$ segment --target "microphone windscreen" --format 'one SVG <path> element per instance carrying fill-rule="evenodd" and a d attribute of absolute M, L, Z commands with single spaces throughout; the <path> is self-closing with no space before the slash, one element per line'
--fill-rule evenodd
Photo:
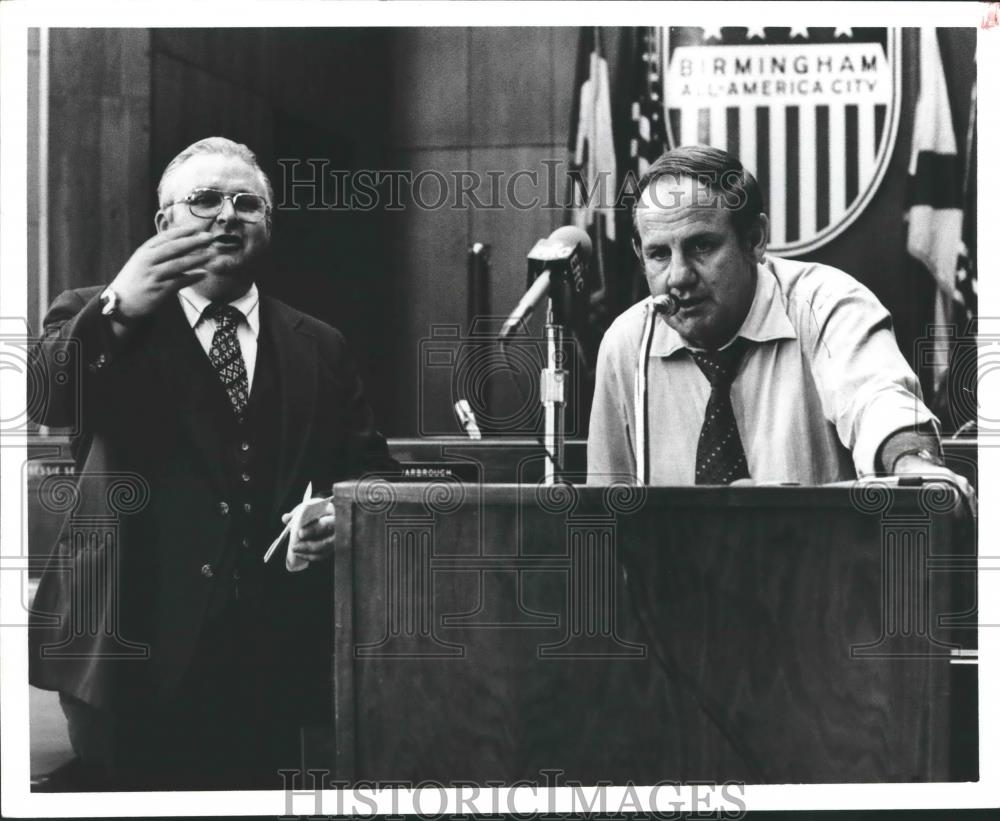
<path fill-rule="evenodd" d="M 671 316 L 677 312 L 679 308 L 679 303 L 677 299 L 670 295 L 658 295 L 652 299 L 653 306 L 655 311 L 665 316 Z"/>
<path fill-rule="evenodd" d="M 590 261 L 593 251 L 593 246 L 590 238 L 587 233 L 577 226 L 569 225 L 557 229 L 547 238 L 551 242 L 555 242 L 571 246 L 578 246 L 584 262 Z"/>

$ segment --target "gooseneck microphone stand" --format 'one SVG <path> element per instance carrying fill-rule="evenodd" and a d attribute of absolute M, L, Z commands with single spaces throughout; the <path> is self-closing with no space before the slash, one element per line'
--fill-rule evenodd
<path fill-rule="evenodd" d="M 508 335 L 530 315 L 535 306 L 547 295 L 548 307 L 545 329 L 546 363 L 540 374 L 540 400 L 544 410 L 545 423 L 543 443 L 545 451 L 545 469 L 543 483 L 552 485 L 565 479 L 566 393 L 565 388 L 569 374 L 564 366 L 568 359 L 565 343 L 565 334 L 574 310 L 574 302 L 583 293 L 585 284 L 584 274 L 587 261 L 592 253 L 592 243 L 586 232 L 575 226 L 564 226 L 552 232 L 548 239 L 540 240 L 529 252 L 529 288 L 500 331 L 499 340 L 502 352 Z"/>

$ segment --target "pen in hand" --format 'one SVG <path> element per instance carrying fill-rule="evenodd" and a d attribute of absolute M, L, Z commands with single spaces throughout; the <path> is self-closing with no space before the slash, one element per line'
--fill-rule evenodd
<path fill-rule="evenodd" d="M 271 559 L 275 552 L 281 545 L 285 537 L 289 535 L 296 517 L 293 510 L 293 515 L 291 516 L 281 532 L 271 544 L 263 557 L 265 563 Z M 311 499 L 312 493 L 312 484 L 310 480 L 306 488 L 299 506 L 306 503 Z"/>

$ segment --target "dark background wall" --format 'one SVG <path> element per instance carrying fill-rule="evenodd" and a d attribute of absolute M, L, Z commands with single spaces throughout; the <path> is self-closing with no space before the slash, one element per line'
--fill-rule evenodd
<path fill-rule="evenodd" d="M 545 160 L 565 161 L 571 107 L 577 29 L 526 28 L 458 29 L 398 29 L 390 34 L 389 64 L 392 78 L 390 167 L 418 172 L 434 169 L 444 172 L 469 171 L 488 181 L 490 172 L 502 173 L 507 182 L 518 169 L 543 173 Z M 504 184 L 495 198 L 488 182 L 476 192 L 487 208 L 412 208 L 387 215 L 388 268 L 395 296 L 393 321 L 399 404 L 395 410 L 397 431 L 407 434 L 458 431 L 452 411 L 451 383 L 447 370 L 427 365 L 421 345 L 442 325 L 455 324 L 463 336 L 467 333 L 466 249 L 475 242 L 492 246 L 489 306 L 494 315 L 511 311 L 527 284 L 525 255 L 534 242 L 565 222 L 563 208 L 514 208 Z M 502 373 L 485 379 L 492 392 L 494 415 L 501 420 L 515 416 L 518 403 Z M 510 194 L 523 203 L 540 192 L 527 179 Z M 428 184 L 424 203 L 434 198 L 433 186 Z M 458 385 L 458 394 L 467 393 L 473 386 Z"/>
<path fill-rule="evenodd" d="M 109 282 L 134 249 L 152 233 L 156 180 L 171 156 L 200 137 L 218 133 L 246 143 L 258 153 L 278 192 L 274 228 L 275 277 L 261 283 L 263 289 L 342 328 L 356 351 L 383 430 L 395 436 L 454 431 L 448 380 L 428 371 L 421 353 L 435 326 L 453 325 L 466 334 L 466 251 L 474 241 L 492 245 L 491 309 L 495 315 L 510 311 L 525 287 L 525 251 L 568 219 L 562 207 L 515 209 L 502 190 L 495 209 L 457 207 L 354 210 L 308 208 L 309 188 L 288 189 L 290 160 L 300 181 L 313 173 L 306 160 L 329 161 L 328 168 L 349 171 L 369 169 L 479 173 L 533 171 L 545 180 L 545 161 L 566 163 L 578 28 L 561 28 L 282 29 L 180 30 L 53 29 L 49 33 L 48 272 L 50 299 L 63 288 Z M 901 125 L 888 172 L 876 196 L 852 228 L 810 257 L 846 269 L 871 287 L 893 313 L 901 346 L 908 357 L 931 314 L 932 282 L 906 265 L 903 211 L 915 96 L 916 30 L 903 31 L 904 80 Z M 974 29 L 941 29 L 939 35 L 960 154 L 964 152 L 975 43 Z M 627 140 L 629 112 L 628 84 L 634 53 L 629 29 L 607 28 L 602 31 L 611 72 L 617 141 Z M 500 417 L 512 394 L 499 383 L 492 400 Z M 546 193 L 526 181 L 516 193 L 524 199 Z M 425 201 L 436 199 L 434 180 L 426 181 Z M 492 201 L 491 192 L 479 189 L 480 199 Z M 37 287 L 37 267 L 28 273 Z"/>

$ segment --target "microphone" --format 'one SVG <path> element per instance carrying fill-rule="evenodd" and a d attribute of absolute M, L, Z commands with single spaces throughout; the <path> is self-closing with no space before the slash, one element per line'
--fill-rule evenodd
<path fill-rule="evenodd" d="M 455 413 L 470 439 L 477 440 L 481 439 L 482 435 L 474 413 L 467 399 L 460 399 L 454 405 Z"/>
<path fill-rule="evenodd" d="M 581 292 L 584 287 L 584 271 L 594 248 L 586 232 L 575 226 L 563 226 L 552 233 L 548 238 L 539 240 L 527 255 L 530 268 L 541 271 L 502 326 L 499 335 L 500 340 L 505 340 L 517 326 L 528 320 L 536 308 L 548 295 L 553 283 L 553 276 L 569 277 L 574 291 Z"/>
<path fill-rule="evenodd" d="M 679 309 L 679 303 L 676 298 L 668 294 L 655 296 L 652 300 L 653 310 L 657 313 L 661 314 L 666 317 L 673 316 Z"/>

